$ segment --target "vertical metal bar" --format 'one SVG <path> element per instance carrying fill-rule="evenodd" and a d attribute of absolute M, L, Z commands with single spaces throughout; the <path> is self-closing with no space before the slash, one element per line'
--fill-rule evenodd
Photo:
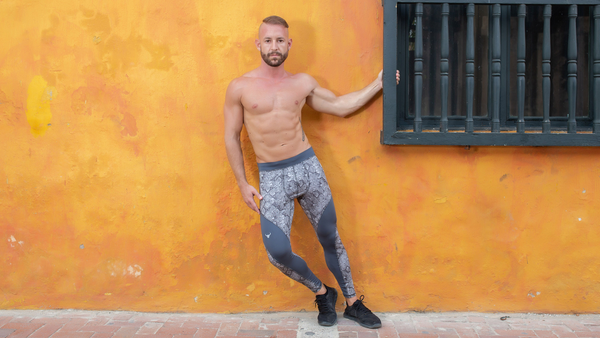
<path fill-rule="evenodd" d="M 467 5 L 467 30 L 466 53 L 466 104 L 467 112 L 465 130 L 468 133 L 472 133 L 474 128 L 473 117 L 474 77 L 474 55 L 475 51 L 474 46 L 474 21 L 475 7 L 473 3 Z"/>
<path fill-rule="evenodd" d="M 542 53 L 542 72 L 543 80 L 542 84 L 543 94 L 543 112 L 542 133 L 550 133 L 551 129 L 549 116 L 550 106 L 550 102 L 551 82 L 550 77 L 551 65 L 550 61 L 551 53 L 550 28 L 550 21 L 552 13 L 552 5 L 546 5 L 543 12 L 544 22 Z"/>
<path fill-rule="evenodd" d="M 594 116 L 593 129 L 594 133 L 600 133 L 600 5 L 596 5 L 594 8 L 593 21 L 594 19 L 593 25 L 594 29 L 593 34 L 593 70 L 593 88 L 594 92 L 593 99 L 593 112 Z"/>
<path fill-rule="evenodd" d="M 500 36 L 506 38 L 501 38 L 501 48 L 500 59 L 505 61 L 504 62 L 501 67 L 500 80 L 500 100 L 499 117 L 500 121 L 506 121 L 510 116 L 510 87 L 512 84 L 510 83 L 511 47 L 511 41 L 510 37 L 511 33 L 511 27 L 510 23 L 512 19 L 510 9 L 511 5 L 501 5 L 501 12 L 500 21 L 501 31 Z"/>
<path fill-rule="evenodd" d="M 492 12 L 492 26 L 493 30 L 492 35 L 492 93 L 491 101 L 492 113 L 492 121 L 491 132 L 499 132 L 500 128 L 499 114 L 500 106 L 500 89 L 501 57 L 501 37 L 500 24 L 501 6 L 498 4 L 494 4 Z"/>
<path fill-rule="evenodd" d="M 517 95 L 518 101 L 517 103 L 518 117 L 516 125 L 517 129 L 517 133 L 524 133 L 524 116 L 525 94 L 525 73 L 526 67 L 525 63 L 526 53 L 525 25 L 526 5 L 520 4 L 518 10 L 518 23 L 517 46 Z"/>
<path fill-rule="evenodd" d="M 384 37 L 383 52 L 383 61 L 385 72 L 383 79 L 384 80 L 383 93 L 383 130 L 380 136 L 380 141 L 383 145 L 397 130 L 398 120 L 398 104 L 399 100 L 395 81 L 395 70 L 398 66 L 398 52 L 397 45 L 398 23 L 398 10 L 394 1 L 384 1 L 384 22 L 383 33 Z M 394 74 L 390 76 L 389 72 L 393 72 Z"/>
<path fill-rule="evenodd" d="M 423 30 L 422 25 L 423 7 L 423 3 L 417 3 L 415 12 L 416 18 L 415 47 L 415 63 L 414 67 L 415 71 L 415 77 L 414 81 L 415 91 L 415 108 L 414 131 L 417 133 L 422 132 L 422 120 L 421 116 L 423 84 L 422 83 L 423 61 Z"/>
<path fill-rule="evenodd" d="M 568 12 L 569 20 L 569 28 L 568 49 L 567 53 L 568 63 L 567 69 L 568 77 L 567 84 L 568 88 L 569 110 L 569 116 L 567 126 L 567 133 L 576 133 L 577 131 L 576 121 L 577 77 L 577 35 L 576 31 L 577 5 L 571 5 Z"/>
<path fill-rule="evenodd" d="M 441 47 L 441 62 L 440 64 L 441 80 L 440 86 L 441 90 L 441 115 L 440 132 L 444 133 L 448 131 L 448 102 L 449 82 L 448 78 L 449 64 L 448 60 L 449 50 L 449 29 L 448 25 L 449 7 L 449 3 L 443 3 L 442 8 Z"/>

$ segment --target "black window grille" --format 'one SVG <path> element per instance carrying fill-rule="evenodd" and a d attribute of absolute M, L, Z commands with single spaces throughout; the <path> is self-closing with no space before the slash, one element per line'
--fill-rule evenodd
<path fill-rule="evenodd" d="M 381 140 L 384 144 L 463 145 L 586 146 L 600 146 L 600 0 L 531 0 L 521 1 L 499 0 L 495 2 L 454 0 L 451 4 L 427 0 L 416 2 L 397 0 L 384 0 L 384 118 Z M 394 75 L 396 68 L 402 72 L 400 84 L 395 86 Z"/>

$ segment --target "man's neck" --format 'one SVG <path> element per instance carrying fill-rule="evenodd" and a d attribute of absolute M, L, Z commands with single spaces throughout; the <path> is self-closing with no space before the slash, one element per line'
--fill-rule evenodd
<path fill-rule="evenodd" d="M 281 79 L 285 77 L 288 75 L 284 68 L 284 64 L 281 65 L 277 67 L 274 67 L 267 65 L 263 60 L 258 68 L 259 74 L 263 77 L 274 79 Z"/>

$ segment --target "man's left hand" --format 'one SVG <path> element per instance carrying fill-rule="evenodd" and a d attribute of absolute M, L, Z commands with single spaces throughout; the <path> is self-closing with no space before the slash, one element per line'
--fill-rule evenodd
<path fill-rule="evenodd" d="M 396 72 L 396 83 L 398 86 L 400 79 L 400 73 L 398 69 Z M 382 81 L 382 75 L 383 71 L 382 69 L 378 75 L 378 80 L 381 81 Z"/>

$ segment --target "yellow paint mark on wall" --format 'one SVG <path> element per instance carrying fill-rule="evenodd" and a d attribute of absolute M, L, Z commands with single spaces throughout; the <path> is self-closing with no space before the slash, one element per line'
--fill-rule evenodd
<path fill-rule="evenodd" d="M 28 87 L 27 108 L 26 116 L 32 132 L 36 137 L 44 134 L 50 125 L 52 116 L 50 108 L 50 102 L 56 94 L 54 87 L 49 87 L 47 82 L 39 75 L 33 78 Z"/>

